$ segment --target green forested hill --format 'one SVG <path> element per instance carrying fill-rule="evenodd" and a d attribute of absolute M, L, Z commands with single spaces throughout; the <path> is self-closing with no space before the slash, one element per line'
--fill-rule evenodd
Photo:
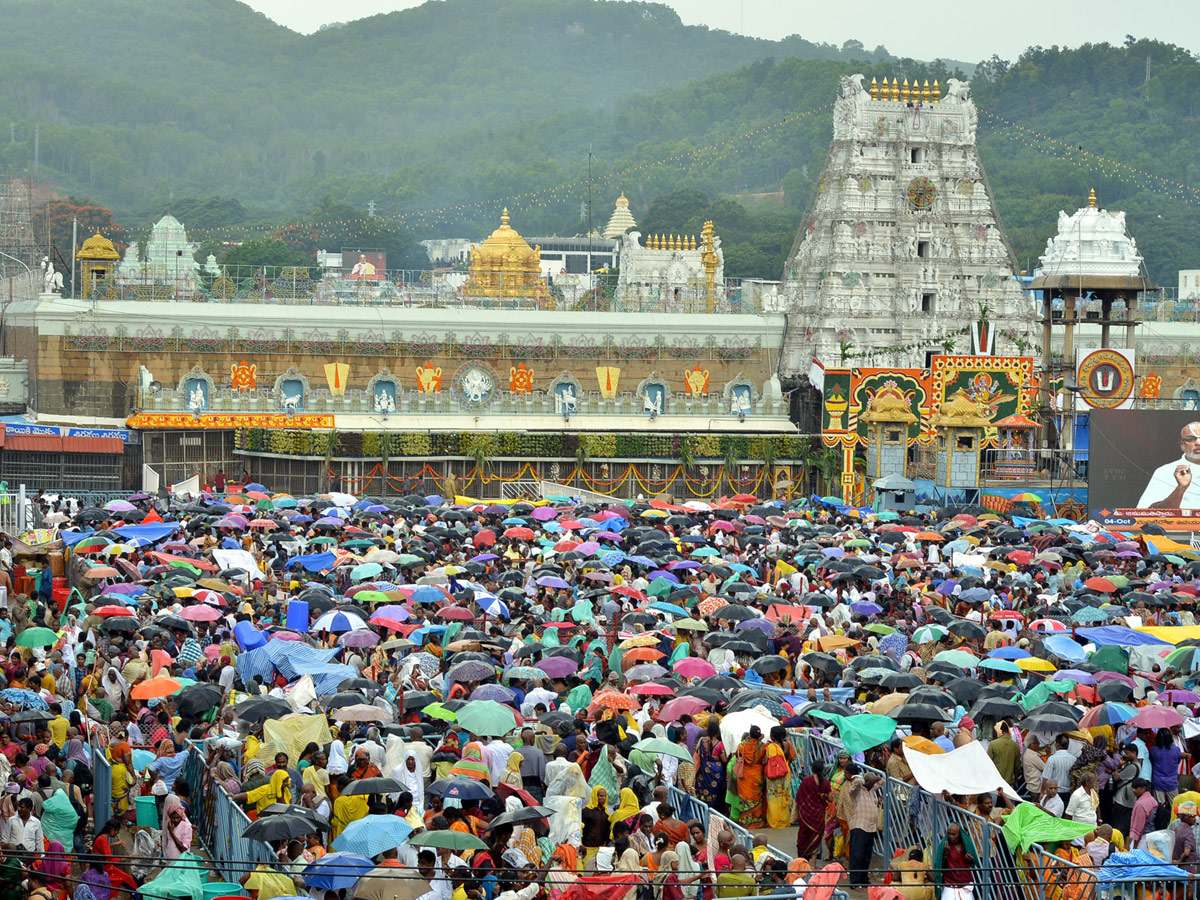
<path fill-rule="evenodd" d="M 944 79 L 957 67 L 893 59 L 850 42 L 842 49 L 792 38 L 772 43 L 684 25 L 665 5 L 587 0 L 448 0 L 300 36 L 232 0 L 115 0 L 81 7 L 75 0 L 9 0 L 9 27 L 0 31 L 0 116 L 12 123 L 10 143 L 0 143 L 0 167 L 29 170 L 34 122 L 40 126 L 40 177 L 112 208 L 135 230 L 172 205 L 201 237 L 263 237 L 296 218 L 364 211 L 369 200 L 385 218 L 401 217 L 409 237 L 487 234 L 505 203 L 524 234 L 576 233 L 586 219 L 588 153 L 592 153 L 593 222 L 602 227 L 618 191 L 625 191 L 644 230 L 690 233 L 712 217 L 724 239 L 729 274 L 778 277 L 828 150 L 831 104 L 842 73 Z M 1032 48 L 1011 64 L 995 59 L 980 64 L 971 82 L 980 113 L 980 150 L 1008 237 L 1023 268 L 1033 268 L 1061 209 L 1074 210 L 1094 186 L 1104 206 L 1124 210 L 1154 279 L 1172 285 L 1176 269 L 1198 264 L 1194 235 L 1200 232 L 1200 63 L 1186 51 L 1165 44 L 1130 40 L 1124 47 Z M 783 198 L 744 207 L 729 198 L 780 190 Z"/>

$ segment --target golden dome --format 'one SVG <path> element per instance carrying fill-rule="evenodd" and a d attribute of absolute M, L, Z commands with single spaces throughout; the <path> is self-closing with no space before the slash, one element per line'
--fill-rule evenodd
<path fill-rule="evenodd" d="M 97 231 L 93 236 L 87 239 L 77 253 L 77 259 L 114 260 L 118 260 L 120 256 L 112 242 Z"/>
<path fill-rule="evenodd" d="M 546 292 L 540 266 L 540 248 L 531 248 L 521 235 L 509 225 L 509 215 L 506 207 L 502 214 L 500 227 L 479 245 L 472 248 L 469 278 L 465 287 L 465 292 L 476 295 L 512 297 L 542 295 Z"/>

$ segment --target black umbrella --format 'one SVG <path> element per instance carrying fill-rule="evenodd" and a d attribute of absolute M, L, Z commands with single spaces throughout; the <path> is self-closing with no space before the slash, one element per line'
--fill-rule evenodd
<path fill-rule="evenodd" d="M 971 707 L 969 714 L 974 720 L 987 719 L 999 720 L 1007 717 L 1020 718 L 1026 714 L 1025 708 L 1020 704 L 1012 700 L 997 698 L 982 698 Z"/>
<path fill-rule="evenodd" d="M 932 685 L 922 685 L 910 691 L 908 702 L 930 703 L 943 708 L 952 708 L 959 702 L 955 696 L 947 691 Z"/>
<path fill-rule="evenodd" d="M 1122 702 L 1131 698 L 1133 694 L 1133 688 L 1122 682 L 1115 680 L 1107 680 L 1096 685 L 1096 692 L 1100 699 L 1106 702 Z"/>
<path fill-rule="evenodd" d="M 425 691 L 407 691 L 401 696 L 399 693 L 396 698 L 395 704 L 403 713 L 412 712 L 439 700 L 433 693 Z"/>
<path fill-rule="evenodd" d="M 127 632 L 131 633 L 137 631 L 139 627 L 137 618 L 129 616 L 114 616 L 106 618 L 99 626 L 108 632 Z"/>
<path fill-rule="evenodd" d="M 502 814 L 491 820 L 489 827 L 494 829 L 500 826 L 532 822 L 547 818 L 555 813 L 553 809 L 543 806 L 533 805 Z"/>
<path fill-rule="evenodd" d="M 371 777 L 353 781 L 343 793 L 350 795 L 390 794 L 403 791 L 407 788 L 396 780 L 389 777 Z"/>
<path fill-rule="evenodd" d="M 898 670 L 898 664 L 891 657 L 875 654 L 868 654 L 854 658 L 851 662 L 851 668 L 856 671 L 860 671 L 865 668 L 876 667 L 890 669 L 894 671 Z"/>
<path fill-rule="evenodd" d="M 1082 717 L 1082 713 L 1070 704 L 1063 701 L 1046 701 L 1031 708 L 1026 711 L 1025 716 L 1054 715 L 1069 718 L 1077 722 Z"/>
<path fill-rule="evenodd" d="M 770 673 L 783 671 L 787 669 L 789 664 L 784 657 L 776 655 L 769 655 L 756 660 L 751 664 L 751 668 L 760 674 L 765 675 Z"/>
<path fill-rule="evenodd" d="M 881 681 L 882 686 L 893 691 L 917 688 L 923 684 L 922 680 L 916 675 L 911 673 L 889 672 Z"/>
<path fill-rule="evenodd" d="M 979 697 L 984 686 L 980 681 L 970 678 L 960 677 L 947 683 L 946 689 L 961 705 L 968 706 L 974 703 Z"/>
<path fill-rule="evenodd" d="M 298 804 L 286 804 L 277 802 L 269 805 L 259 813 L 259 818 L 280 815 L 293 815 L 308 820 L 321 830 L 327 830 L 330 826 L 329 821 L 312 809 Z"/>
<path fill-rule="evenodd" d="M 1000 682 L 984 684 L 978 694 L 979 699 L 995 698 L 1006 699 L 1016 699 L 1020 692 L 1014 684 Z"/>
<path fill-rule="evenodd" d="M 820 701 L 804 707 L 797 711 L 806 715 L 814 711 L 819 711 L 831 714 L 849 716 L 854 714 L 852 710 L 844 704 L 834 701 Z"/>
<path fill-rule="evenodd" d="M 947 610 L 938 606 L 931 605 L 925 608 L 925 613 L 927 617 L 935 623 L 947 626 L 951 624 L 955 621 L 955 617 Z"/>
<path fill-rule="evenodd" d="M 34 709 L 23 709 L 12 715 L 10 720 L 14 723 L 37 722 L 47 722 L 54 719 L 55 715 L 49 711 Z"/>
<path fill-rule="evenodd" d="M 693 685 L 681 689 L 677 691 L 677 696 L 690 696 L 699 698 L 704 700 L 714 707 L 724 702 L 725 698 L 718 690 L 697 685 Z"/>
<path fill-rule="evenodd" d="M 949 717 L 945 711 L 938 706 L 928 703 L 917 702 L 917 703 L 908 702 L 891 710 L 888 714 L 899 722 L 905 723 L 918 722 L 949 721 Z"/>
<path fill-rule="evenodd" d="M 827 653 L 815 652 L 809 652 L 801 656 L 801 660 L 816 670 L 826 674 L 835 675 L 841 674 L 844 668 L 842 663 L 838 659 Z"/>
<path fill-rule="evenodd" d="M 315 823 L 304 817 L 291 813 L 264 816 L 251 823 L 242 833 L 243 838 L 255 839 L 267 842 L 297 838 L 318 831 Z"/>
<path fill-rule="evenodd" d="M 339 691 L 380 691 L 381 687 L 378 683 L 365 678 L 357 677 L 348 679 L 338 685 Z"/>
<path fill-rule="evenodd" d="M 1034 716 L 1026 716 L 1021 723 L 1022 728 L 1027 732 L 1036 732 L 1059 733 L 1076 730 L 1079 726 L 1075 719 L 1064 716 L 1049 714 L 1043 714 Z"/>
<path fill-rule="evenodd" d="M 986 635 L 986 629 L 980 624 L 971 621 L 959 619 L 950 624 L 949 629 L 950 633 L 958 637 L 965 639 L 983 639 Z"/>
<path fill-rule="evenodd" d="M 175 698 L 175 709 L 183 717 L 196 717 L 220 704 L 223 698 L 223 691 L 219 686 L 206 683 L 198 683 L 186 686 Z"/>
<path fill-rule="evenodd" d="M 254 723 L 259 723 L 271 718 L 281 718 L 294 712 L 291 707 L 285 700 L 272 697 L 253 697 L 239 703 L 233 707 L 235 716 L 239 719 Z"/>
<path fill-rule="evenodd" d="M 757 612 L 747 607 L 732 604 L 728 604 L 717 609 L 711 614 L 713 618 L 720 620 L 742 621 L 757 617 Z"/>
<path fill-rule="evenodd" d="M 369 703 L 369 699 L 365 695 L 355 691 L 345 691 L 334 694 L 323 702 L 326 709 L 338 709 L 350 706 Z"/>
<path fill-rule="evenodd" d="M 550 711 L 538 716 L 537 720 L 538 724 L 556 729 L 562 723 L 573 723 L 575 720 L 573 716 L 567 713 L 558 711 Z"/>
<path fill-rule="evenodd" d="M 715 675 L 701 679 L 698 683 L 700 686 L 714 690 L 723 691 L 732 691 L 744 689 L 745 686 L 738 680 L 727 675 Z"/>

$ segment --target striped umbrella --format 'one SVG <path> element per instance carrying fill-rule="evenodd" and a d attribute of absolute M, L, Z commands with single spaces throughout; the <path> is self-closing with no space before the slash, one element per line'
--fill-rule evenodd
<path fill-rule="evenodd" d="M 924 625 L 914 630 L 912 641 L 918 644 L 930 643 L 942 639 L 948 635 L 948 629 L 940 625 Z"/>

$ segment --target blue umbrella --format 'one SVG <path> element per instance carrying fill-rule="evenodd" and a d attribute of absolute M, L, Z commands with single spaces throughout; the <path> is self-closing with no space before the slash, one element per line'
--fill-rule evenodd
<path fill-rule="evenodd" d="M 411 600 L 415 603 L 434 603 L 446 600 L 447 596 L 445 592 L 438 588 L 432 585 L 421 585 L 414 591 Z"/>
<path fill-rule="evenodd" d="M 514 691 L 501 685 L 495 684 L 486 684 L 478 687 L 471 693 L 469 700 L 491 700 L 503 703 L 508 703 L 515 699 L 516 695 Z"/>
<path fill-rule="evenodd" d="M 688 617 L 688 611 L 682 607 L 675 604 L 662 601 L 657 601 L 649 605 L 648 609 L 683 617 Z"/>
<path fill-rule="evenodd" d="M 49 706 L 46 700 L 36 693 L 25 689 L 17 688 L 6 688 L 0 691 L 0 699 L 10 702 L 28 709 L 48 711 Z"/>
<path fill-rule="evenodd" d="M 558 589 L 570 589 L 571 585 L 564 580 L 555 576 L 544 576 L 536 580 L 538 585 L 544 587 Z"/>
<path fill-rule="evenodd" d="M 1016 647 L 1000 647 L 988 653 L 988 658 L 1008 660 L 1016 660 L 1030 657 L 1032 654 L 1022 648 Z"/>
<path fill-rule="evenodd" d="M 370 858 L 389 850 L 397 848 L 407 840 L 413 829 L 403 819 L 390 815 L 368 815 L 349 824 L 346 828 L 333 842 L 333 849 Z"/>
<path fill-rule="evenodd" d="M 1012 674 L 1021 674 L 1021 669 L 1011 660 L 990 658 L 982 660 L 979 664 L 979 668 L 1002 672 Z"/>
<path fill-rule="evenodd" d="M 243 485 L 243 491 L 250 491 L 267 492 L 266 486 L 260 483 L 254 482 L 250 482 L 250 483 Z"/>
<path fill-rule="evenodd" d="M 306 887 L 334 891 L 351 888 L 361 876 L 375 867 L 374 861 L 366 857 L 355 853 L 334 852 L 326 854 L 313 862 L 302 873 Z"/>

